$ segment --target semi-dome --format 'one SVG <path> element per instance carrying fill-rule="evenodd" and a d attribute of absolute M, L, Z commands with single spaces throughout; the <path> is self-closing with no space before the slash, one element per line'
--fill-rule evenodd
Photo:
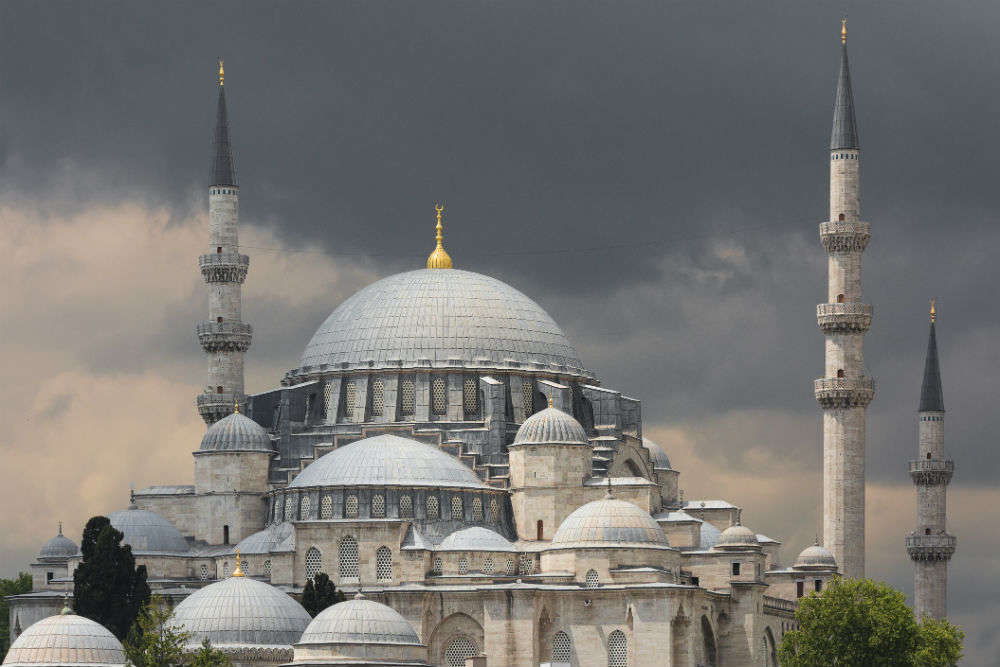
<path fill-rule="evenodd" d="M 215 647 L 276 646 L 289 647 L 297 641 L 312 619 L 304 608 L 289 595 L 270 585 L 241 575 L 236 575 L 197 590 L 176 606 L 170 622 L 173 627 L 191 633 L 187 641 L 188 647 L 198 647 L 206 638 Z"/>
<path fill-rule="evenodd" d="M 585 445 L 589 444 L 586 433 L 583 427 L 576 419 L 566 412 L 550 406 L 527 418 L 519 428 L 515 437 L 513 444 L 580 444 Z"/>
<path fill-rule="evenodd" d="M 721 533 L 715 545 L 716 549 L 735 548 L 759 548 L 760 545 L 755 533 L 747 527 L 740 524 L 736 524 L 728 527 Z"/>
<path fill-rule="evenodd" d="M 829 550 L 822 546 L 817 543 L 808 547 L 801 552 L 792 567 L 796 569 L 816 569 L 833 570 L 837 569 L 837 563 L 835 557 Z"/>
<path fill-rule="evenodd" d="M 124 665 L 126 661 L 122 645 L 110 631 L 94 621 L 71 613 L 66 607 L 61 614 L 45 618 L 31 625 L 13 641 L 2 664 L 11 667 L 46 665 L 50 667 L 55 665 L 62 666 L 83 665 L 109 667 Z"/>
<path fill-rule="evenodd" d="M 272 452 L 274 449 L 267 431 L 253 420 L 238 412 L 233 413 L 211 425 L 204 435 L 198 452 L 220 451 L 243 452 Z"/>
<path fill-rule="evenodd" d="M 553 545 L 564 546 L 648 546 L 668 548 L 668 540 L 662 529 L 648 513 L 632 503 L 612 498 L 606 498 L 590 502 L 578 508 L 563 520 L 552 540 Z"/>
<path fill-rule="evenodd" d="M 488 488 L 471 469 L 449 454 L 435 446 L 391 434 L 382 434 L 347 444 L 324 455 L 309 465 L 289 484 L 289 488 L 302 487 L 346 487 L 372 485 L 383 486 L 474 488 L 479 489 Z"/>
<path fill-rule="evenodd" d="M 493 552 L 508 551 L 514 552 L 515 548 L 513 544 L 501 535 L 494 531 L 483 527 L 469 527 L 450 533 L 435 550 L 442 551 L 489 551 Z"/>
<path fill-rule="evenodd" d="M 60 524 L 58 534 L 49 540 L 41 549 L 39 554 L 39 558 L 44 559 L 63 559 L 75 556 L 78 552 L 78 546 L 71 540 L 63 535 L 61 522 Z"/>
<path fill-rule="evenodd" d="M 513 287 L 488 276 L 461 270 L 438 268 L 406 272 L 387 277 L 360 290 L 337 307 L 318 329 L 304 350 L 299 373 L 354 368 L 372 369 L 420 366 L 478 368 L 535 367 L 589 377 L 573 347 L 554 320 L 536 303 Z"/>
<path fill-rule="evenodd" d="M 329 607 L 316 616 L 301 635 L 298 645 L 321 644 L 367 644 L 423 646 L 414 628 L 400 613 L 385 605 L 359 596 L 354 599 L 339 603 Z"/>
<path fill-rule="evenodd" d="M 113 527 L 123 533 L 123 543 L 130 545 L 134 553 L 181 553 L 189 551 L 189 545 L 179 531 L 166 519 L 151 511 L 139 509 L 133 504 L 128 509 L 112 512 L 108 517 Z"/>
<path fill-rule="evenodd" d="M 643 445 L 649 452 L 654 469 L 672 470 L 671 463 L 666 453 L 660 445 L 643 436 L 642 441 Z"/>

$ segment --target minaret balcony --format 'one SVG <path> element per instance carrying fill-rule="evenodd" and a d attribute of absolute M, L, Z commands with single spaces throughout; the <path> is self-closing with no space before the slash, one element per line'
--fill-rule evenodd
<path fill-rule="evenodd" d="M 217 253 L 215 254 L 207 254 L 199 256 L 199 264 L 204 280 L 209 283 L 225 282 L 232 283 L 243 283 L 247 274 L 250 258 L 246 255 L 231 253 Z"/>
<path fill-rule="evenodd" d="M 909 471 L 914 484 L 919 485 L 938 485 L 950 483 L 953 473 L 955 463 L 951 460 L 939 459 L 918 459 L 909 461 Z"/>
<path fill-rule="evenodd" d="M 820 223 L 819 228 L 821 242 L 828 253 L 839 252 L 863 251 L 870 240 L 870 223 L 861 221 L 827 221 Z"/>
<path fill-rule="evenodd" d="M 229 392 L 225 393 L 204 393 L 197 396 L 196 402 L 199 413 L 207 424 L 210 425 L 234 412 L 238 400 L 242 410 L 246 400 L 244 395 Z"/>
<path fill-rule="evenodd" d="M 817 305 L 817 322 L 820 329 L 825 333 L 841 333 L 864 332 L 869 329 L 872 318 L 872 305 L 853 302 L 844 302 L 842 303 L 825 303 Z"/>
<path fill-rule="evenodd" d="M 816 399 L 822 408 L 842 408 L 865 407 L 873 400 L 875 391 L 875 378 L 863 376 L 855 378 L 822 378 L 814 380 L 814 392 Z"/>
<path fill-rule="evenodd" d="M 196 326 L 196 332 L 200 343 L 204 351 L 208 352 L 225 351 L 246 351 L 251 344 L 252 332 L 252 327 L 248 324 L 242 322 L 230 321 L 217 322 L 203 321 Z"/>
<path fill-rule="evenodd" d="M 932 561 L 949 560 L 955 552 L 957 544 L 957 537 L 946 534 L 928 535 L 912 534 L 905 537 L 906 549 L 912 561 Z"/>

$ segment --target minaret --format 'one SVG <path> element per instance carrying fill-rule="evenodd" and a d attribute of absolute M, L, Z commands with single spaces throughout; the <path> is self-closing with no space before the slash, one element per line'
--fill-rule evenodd
<path fill-rule="evenodd" d="M 863 357 L 863 338 L 871 323 L 871 306 L 862 302 L 861 256 L 870 238 L 870 225 L 860 219 L 859 175 L 860 151 L 846 47 L 846 24 L 842 24 L 842 50 L 830 146 L 830 218 L 819 225 L 821 241 L 828 255 L 828 301 L 817 306 L 817 322 L 825 337 L 825 374 L 814 382 L 814 395 L 823 411 L 823 449 L 824 469 L 823 492 L 824 546 L 834 554 L 842 575 L 855 578 L 863 577 L 865 570 L 865 469 L 866 409 L 874 396 L 874 379 L 866 375 Z"/>
<path fill-rule="evenodd" d="M 907 551 L 914 564 L 914 589 L 915 611 L 918 619 L 926 615 L 940 620 L 946 617 L 947 565 L 956 548 L 956 538 L 946 533 L 946 490 L 953 473 L 953 461 L 945 455 L 943 434 L 945 414 L 935 332 L 936 310 L 932 299 L 930 314 L 930 330 L 918 414 L 919 435 L 918 458 L 909 462 L 909 471 L 917 492 L 917 529 L 906 538 Z"/>
<path fill-rule="evenodd" d="M 241 286 L 247 274 L 249 259 L 247 255 L 239 254 L 238 229 L 239 190 L 230 138 L 224 86 L 224 68 L 220 59 L 217 119 L 214 135 L 209 190 L 209 253 L 200 256 L 199 262 L 202 275 L 208 287 L 209 319 L 198 324 L 196 330 L 199 341 L 208 358 L 208 378 L 204 391 L 197 399 L 199 413 L 209 425 L 229 414 L 236 402 L 244 403 L 244 352 L 250 347 L 252 328 L 241 321 Z"/>

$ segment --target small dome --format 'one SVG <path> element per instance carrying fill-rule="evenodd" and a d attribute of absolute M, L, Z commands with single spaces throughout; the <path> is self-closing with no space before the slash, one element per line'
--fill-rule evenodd
<path fill-rule="evenodd" d="M 73 541 L 63 536 L 61 523 L 58 534 L 47 542 L 41 549 L 39 554 L 39 558 L 47 559 L 68 558 L 74 556 L 78 553 L 78 547 Z"/>
<path fill-rule="evenodd" d="M 410 623 L 400 614 L 390 607 L 362 597 L 336 604 L 324 610 L 309 624 L 298 643 L 303 644 L 370 644 L 422 646 L 419 637 Z"/>
<path fill-rule="evenodd" d="M 570 444 L 589 445 L 584 427 L 568 413 L 553 407 L 548 407 L 526 419 L 517 431 L 513 444 Z"/>
<path fill-rule="evenodd" d="M 127 509 L 117 511 L 108 515 L 111 525 L 124 534 L 123 543 L 130 545 L 134 553 L 181 553 L 189 551 L 188 543 L 178 530 L 167 520 L 154 512 L 138 509 L 134 504 Z"/>
<path fill-rule="evenodd" d="M 390 486 L 467 488 L 483 489 L 488 488 L 471 469 L 449 454 L 435 446 L 391 434 L 382 434 L 357 441 L 338 448 L 324 455 L 306 467 L 287 487 L 292 488 L 298 487 Z"/>
<path fill-rule="evenodd" d="M 672 470 L 671 463 L 667 455 L 660 445 L 645 437 L 642 438 L 643 445 L 649 452 L 653 465 L 654 469 L 659 469 Z"/>
<path fill-rule="evenodd" d="M 235 412 L 216 422 L 209 427 L 202 439 L 199 451 L 264 452 L 270 452 L 274 451 L 270 438 L 265 429 L 251 419 L 238 412 Z"/>
<path fill-rule="evenodd" d="M 268 584 L 243 576 L 234 576 L 199 589 L 176 606 L 170 622 L 173 627 L 192 633 L 187 642 L 189 648 L 198 646 L 207 638 L 214 647 L 239 646 L 290 646 L 296 642 L 310 623 L 311 618 L 304 608 L 287 594 Z"/>
<path fill-rule="evenodd" d="M 715 546 L 717 543 L 721 535 L 721 531 L 711 523 L 707 521 L 703 521 L 700 528 L 700 548 L 707 549 Z"/>
<path fill-rule="evenodd" d="M 124 665 L 126 661 L 122 645 L 110 631 L 94 621 L 71 613 L 66 609 L 61 614 L 45 618 L 28 627 L 11 645 L 2 665 L 14 667 L 32 665 L 62 666 L 85 665 L 117 666 Z"/>
<path fill-rule="evenodd" d="M 793 565 L 793 568 L 800 569 L 823 569 L 836 570 L 838 566 L 834 555 L 827 549 L 817 543 L 808 547 L 801 552 Z"/>
<path fill-rule="evenodd" d="M 720 535 L 715 545 L 715 549 L 736 548 L 759 548 L 759 542 L 754 532 L 748 528 L 740 524 L 736 524 L 728 527 Z"/>
<path fill-rule="evenodd" d="M 492 530 L 481 527 L 470 527 L 450 533 L 435 550 L 442 551 L 492 551 L 496 552 L 505 551 L 515 552 L 514 545 L 501 535 Z"/>
<path fill-rule="evenodd" d="M 291 522 L 282 522 L 270 526 L 245 538 L 237 545 L 236 550 L 242 554 L 265 554 L 284 551 L 294 550 L 294 528 Z M 290 540 L 291 549 L 288 548 L 288 540 Z"/>
<path fill-rule="evenodd" d="M 553 545 L 570 546 L 620 546 L 643 545 L 667 548 L 668 544 L 666 535 L 654 519 L 646 512 L 632 503 L 612 498 L 605 498 L 582 505 L 569 515 L 559 527 L 552 541 Z"/>

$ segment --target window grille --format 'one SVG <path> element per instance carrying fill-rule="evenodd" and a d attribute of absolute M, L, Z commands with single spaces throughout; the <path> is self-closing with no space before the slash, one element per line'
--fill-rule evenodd
<path fill-rule="evenodd" d="M 519 573 L 523 575 L 529 575 L 533 573 L 534 565 L 534 560 L 532 556 L 528 554 L 522 554 L 519 556 L 518 567 Z"/>
<path fill-rule="evenodd" d="M 432 408 L 435 415 L 444 415 L 446 410 L 447 402 L 446 383 L 443 378 L 437 378 L 432 381 Z"/>
<path fill-rule="evenodd" d="M 279 522 L 282 518 L 284 509 L 284 496 L 279 496 L 275 502 L 275 520 Z"/>
<path fill-rule="evenodd" d="M 510 558 L 506 560 L 505 567 L 505 572 L 507 576 L 514 576 L 516 573 L 516 568 L 514 559 Z"/>
<path fill-rule="evenodd" d="M 458 566 L 459 574 L 463 575 L 468 573 L 469 569 L 469 562 L 467 558 L 464 557 L 459 559 Z"/>
<path fill-rule="evenodd" d="M 222 574 L 223 577 L 228 577 L 230 574 L 229 565 L 228 561 L 224 561 L 223 563 Z"/>
<path fill-rule="evenodd" d="M 324 394 L 323 398 L 324 402 L 324 417 L 328 417 L 331 413 L 331 409 L 333 382 L 327 382 L 324 387 Z"/>
<path fill-rule="evenodd" d="M 200 569 L 200 579 L 204 581 L 208 579 L 208 571 L 207 566 L 203 564 Z"/>
<path fill-rule="evenodd" d="M 384 383 L 382 378 L 375 378 L 372 384 L 371 397 L 371 412 L 372 416 L 382 416 L 384 413 Z"/>
<path fill-rule="evenodd" d="M 586 588 L 599 588 L 599 576 L 596 570 L 590 569 L 586 574 L 585 580 L 585 584 Z"/>
<path fill-rule="evenodd" d="M 553 663 L 569 663 L 571 660 L 571 642 L 568 634 L 563 631 L 559 631 L 553 636 L 552 645 L 552 652 L 551 659 Z"/>
<path fill-rule="evenodd" d="M 479 407 L 478 384 L 476 378 L 472 377 L 468 377 L 464 379 L 463 388 L 463 409 L 466 417 L 474 416 L 478 413 Z"/>
<path fill-rule="evenodd" d="M 402 495 L 399 500 L 399 514 L 400 518 L 413 518 L 413 508 L 412 497 L 409 495 Z"/>
<path fill-rule="evenodd" d="M 271 575 L 271 562 L 270 560 L 266 560 L 265 559 L 263 569 L 264 567 L 264 573 L 269 579 Z"/>
<path fill-rule="evenodd" d="M 321 519 L 331 519 L 333 516 L 333 508 L 332 497 L 329 495 L 324 495 L 321 501 L 320 515 Z"/>
<path fill-rule="evenodd" d="M 359 567 L 358 544 L 357 540 L 351 536 L 346 536 L 341 541 L 339 547 L 339 575 L 342 580 L 357 580 L 359 576 Z"/>
<path fill-rule="evenodd" d="M 443 563 L 441 558 L 434 558 L 432 564 L 432 573 L 438 575 L 442 574 L 443 570 Z"/>
<path fill-rule="evenodd" d="M 451 640 L 445 651 L 445 663 L 446 667 L 465 667 L 467 658 L 474 657 L 478 654 L 478 649 L 472 640 L 464 636 L 460 636 Z"/>
<path fill-rule="evenodd" d="M 300 506 L 300 519 L 304 520 L 308 519 L 310 514 L 311 508 L 311 500 L 309 496 L 302 496 Z"/>
<path fill-rule="evenodd" d="M 404 378 L 401 383 L 401 390 L 400 407 L 402 415 L 410 416 L 415 413 L 415 384 L 413 378 Z"/>
<path fill-rule="evenodd" d="M 498 503 L 495 497 L 490 500 L 489 510 L 489 514 L 488 521 L 491 523 L 496 523 L 498 519 L 499 512 Z"/>
<path fill-rule="evenodd" d="M 376 579 L 380 582 L 390 582 L 392 579 L 392 556 L 391 551 L 388 547 L 382 546 L 376 552 Z"/>
<path fill-rule="evenodd" d="M 287 497 L 285 500 L 285 505 L 284 520 L 289 521 L 293 519 L 295 514 L 296 504 L 293 497 Z"/>
<path fill-rule="evenodd" d="M 426 511 L 427 519 L 433 519 L 435 520 L 439 518 L 439 502 L 437 496 L 428 496 L 426 503 Z"/>
<path fill-rule="evenodd" d="M 525 417 L 532 415 L 534 412 L 534 399 L 532 382 L 525 378 L 522 385 L 522 406 L 525 413 Z"/>
<path fill-rule="evenodd" d="M 463 519 L 463 505 L 461 496 L 453 496 L 451 499 L 451 516 L 453 520 L 456 519 L 460 520 Z"/>
<path fill-rule="evenodd" d="M 358 518 L 358 497 L 355 495 L 350 495 L 346 498 L 345 507 L 345 518 Z"/>
<path fill-rule="evenodd" d="M 345 414 L 349 420 L 353 416 L 356 404 L 356 383 L 353 381 L 348 381 L 345 385 L 345 391 L 344 404 Z"/>
<path fill-rule="evenodd" d="M 483 508 L 482 499 L 477 496 L 473 498 L 472 508 L 473 520 L 476 521 L 483 521 Z"/>
<path fill-rule="evenodd" d="M 384 518 L 386 515 L 386 509 L 385 496 L 381 494 L 376 494 L 372 497 L 371 506 L 371 514 L 372 518 Z"/>
<path fill-rule="evenodd" d="M 487 557 L 484 562 L 482 568 L 482 572 L 485 574 L 490 575 L 494 574 L 495 570 L 495 565 L 492 557 Z"/>
<path fill-rule="evenodd" d="M 321 552 L 315 547 L 311 547 L 306 551 L 305 562 L 305 575 L 307 580 L 312 580 L 322 567 L 322 559 Z"/>
<path fill-rule="evenodd" d="M 627 640 L 624 634 L 620 631 L 616 630 L 609 635 L 608 646 L 608 667 L 627 667 L 628 660 L 627 651 Z"/>

